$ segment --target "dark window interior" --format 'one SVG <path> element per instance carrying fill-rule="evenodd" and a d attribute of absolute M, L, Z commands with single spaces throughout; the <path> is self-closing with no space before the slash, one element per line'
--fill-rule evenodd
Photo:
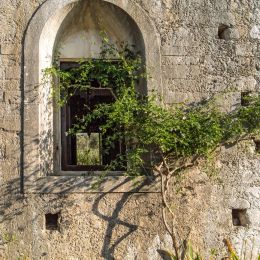
<path fill-rule="evenodd" d="M 102 118 L 92 122 L 88 126 L 88 127 L 75 135 L 68 135 L 66 134 L 80 118 L 92 111 L 97 104 L 104 103 L 110 103 L 115 101 L 115 97 L 113 93 L 112 86 L 108 88 L 102 88 L 97 80 L 93 79 L 90 83 L 90 87 L 83 91 L 72 87 L 68 91 L 73 94 L 61 109 L 61 134 L 62 154 L 61 158 L 62 164 L 62 170 L 84 170 L 95 171 L 104 170 L 106 166 L 120 154 L 125 154 L 125 144 L 119 141 L 115 141 L 113 147 L 109 149 L 109 151 L 104 152 L 105 150 L 104 142 L 109 132 L 105 135 L 101 134 L 100 127 L 105 118 Z M 61 69 L 67 70 L 78 65 L 74 62 L 61 62 Z M 119 171 L 123 169 L 115 169 Z M 116 130 L 111 129 L 111 132 Z"/>

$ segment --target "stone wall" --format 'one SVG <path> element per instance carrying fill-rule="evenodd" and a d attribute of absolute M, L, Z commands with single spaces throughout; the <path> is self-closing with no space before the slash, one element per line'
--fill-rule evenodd
<path fill-rule="evenodd" d="M 24 160 L 21 151 L 23 144 L 23 128 L 26 123 L 23 119 L 24 102 L 23 47 L 26 28 L 37 9 L 45 1 L 35 0 L 26 1 L 16 0 L 0 1 L 0 199 L 0 259 L 61 259 L 161 259 L 157 249 L 171 249 L 171 240 L 163 226 L 160 212 L 161 202 L 159 193 L 122 193 L 94 193 L 32 194 L 23 189 Z M 117 0 L 126 10 L 129 6 L 135 5 L 142 9 L 152 22 L 161 41 L 160 51 L 162 74 L 162 87 L 164 100 L 169 104 L 183 102 L 197 102 L 214 94 L 219 94 L 219 103 L 224 110 L 229 111 L 241 103 L 241 93 L 249 91 L 256 92 L 260 91 L 260 1 L 253 0 Z M 255 152 L 255 144 L 252 140 L 242 142 L 234 147 L 222 147 L 220 154 L 215 163 L 203 169 L 194 169 L 186 174 L 177 184 L 172 186 L 172 205 L 175 210 L 179 229 L 182 237 L 189 240 L 206 255 L 215 247 L 218 251 L 218 260 L 227 253 L 222 243 L 224 238 L 230 239 L 238 252 L 243 251 L 252 252 L 255 256 L 260 249 L 260 155 Z M 58 214 L 58 231 L 46 229 L 45 217 L 47 213 Z M 239 209 L 244 215 L 246 226 L 234 226 L 232 222 L 232 209 Z"/>

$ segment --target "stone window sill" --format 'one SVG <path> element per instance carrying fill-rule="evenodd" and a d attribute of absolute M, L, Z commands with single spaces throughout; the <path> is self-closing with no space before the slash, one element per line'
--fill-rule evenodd
<path fill-rule="evenodd" d="M 24 189 L 26 193 L 42 193 L 40 194 L 49 193 L 114 193 L 159 193 L 160 189 L 159 178 L 154 179 L 146 177 L 137 177 L 134 182 L 130 177 L 122 176 L 106 176 L 101 182 L 98 188 L 93 188 L 93 185 L 100 180 L 100 176 L 66 176 L 48 176 L 42 177 L 32 180 L 29 179 L 24 182 Z"/>

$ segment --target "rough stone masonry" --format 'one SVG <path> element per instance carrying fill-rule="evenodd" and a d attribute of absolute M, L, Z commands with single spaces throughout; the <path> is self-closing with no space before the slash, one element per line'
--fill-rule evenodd
<path fill-rule="evenodd" d="M 92 4 L 96 11 L 102 13 L 107 22 L 122 21 L 122 27 L 113 24 L 108 26 L 112 33 L 114 28 L 119 28 L 119 33 L 115 33 L 115 37 L 130 37 L 129 28 L 139 28 L 144 41 L 145 58 L 152 77 L 150 84 L 158 88 L 167 104 L 197 102 L 214 94 L 219 94 L 219 105 L 226 111 L 230 111 L 240 104 L 242 94 L 260 91 L 260 1 L 256 0 L 109 0 L 105 1 L 83 0 L 0 0 L 0 7 L 0 259 L 162 259 L 157 250 L 165 249 L 172 250 L 171 240 L 162 223 L 160 194 L 153 188 L 131 190 L 128 186 L 123 185 L 124 179 L 108 181 L 109 187 L 103 192 L 92 192 L 87 189 L 89 178 L 80 183 L 77 177 L 69 178 L 54 171 L 49 173 L 46 160 L 55 160 L 54 155 L 43 156 L 46 148 L 43 144 L 41 129 L 41 108 L 47 104 L 49 95 L 43 91 L 38 78 L 39 70 L 43 66 L 48 53 L 53 56 L 55 42 L 64 40 L 61 35 L 77 33 L 77 27 L 70 27 L 70 19 L 81 6 Z M 186 174 L 172 189 L 172 206 L 176 214 L 177 225 L 183 238 L 188 240 L 207 257 L 212 249 L 216 249 L 218 259 L 228 254 L 222 240 L 226 238 L 230 240 L 238 253 L 244 254 L 246 259 L 255 259 L 260 250 L 260 158 L 255 140 L 249 140 L 232 147 L 222 147 L 221 152 L 215 163 L 203 169 L 194 169 Z M 67 49 L 77 46 L 77 42 L 69 41 Z M 96 28 L 90 19 L 91 25 L 84 30 Z M 86 17 L 92 9 L 86 9 Z M 25 154 L 29 150 L 31 157 Z M 53 125 L 48 130 L 52 133 Z M 52 113 L 50 119 L 56 118 Z M 117 13 L 121 17 L 117 21 Z"/>

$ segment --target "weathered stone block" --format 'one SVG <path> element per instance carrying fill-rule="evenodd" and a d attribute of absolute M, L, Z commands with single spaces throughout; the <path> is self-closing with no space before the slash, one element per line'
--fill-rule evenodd
<path fill-rule="evenodd" d="M 6 70 L 5 75 L 5 79 L 19 79 L 21 76 L 21 67 L 19 66 L 15 66 L 13 67 L 7 67 Z"/>
<path fill-rule="evenodd" d="M 21 127 L 20 117 L 9 115 L 11 116 L 6 116 L 2 119 L 0 119 L 0 128 L 4 129 L 8 131 L 20 131 Z"/>
<path fill-rule="evenodd" d="M 0 145 L 0 160 L 4 160 L 6 157 L 6 149 L 5 145 L 1 144 Z"/>
<path fill-rule="evenodd" d="M 188 66 L 193 65 L 197 65 L 203 62 L 202 59 L 202 58 L 194 56 L 163 56 L 162 59 L 162 67 L 169 68 L 174 67 L 177 65 L 186 65 Z"/>
<path fill-rule="evenodd" d="M 6 116 L 10 116 L 19 115 L 18 109 L 19 111 L 19 105 L 16 103 L 11 104 L 8 102 L 0 102 L 0 115 L 4 117 Z"/>
<path fill-rule="evenodd" d="M 181 46 L 173 46 L 166 45 L 162 46 L 162 55 L 177 56 L 184 56 L 188 54 L 188 52 L 186 48 Z"/>
<path fill-rule="evenodd" d="M 242 92 L 243 91 L 256 91 L 257 89 L 257 83 L 254 77 L 252 76 L 248 77 L 240 77 L 234 82 L 234 86 L 237 90 Z"/>
<path fill-rule="evenodd" d="M 189 67 L 185 65 L 177 65 L 173 67 L 162 67 L 163 75 L 164 73 L 165 77 L 169 77 L 177 79 L 184 79 L 188 77 L 189 73 Z"/>
<path fill-rule="evenodd" d="M 248 200 L 240 198 L 239 199 L 235 199 L 235 200 L 231 202 L 231 207 L 235 209 L 248 209 L 250 208 L 250 204 Z"/>
<path fill-rule="evenodd" d="M 4 75 L 4 67 L 0 67 L 0 79 L 3 79 Z"/>
<path fill-rule="evenodd" d="M 0 89 L 0 102 L 3 102 L 4 100 L 4 91 Z"/>
<path fill-rule="evenodd" d="M 15 79 L 10 79 L 12 80 L 4 80 L 3 83 L 3 89 L 7 91 L 19 91 L 20 87 L 20 81 Z"/>
<path fill-rule="evenodd" d="M 21 57 L 20 56 L 16 54 L 17 55 L 13 54 L 9 54 L 11 55 L 1 55 L 0 58 L 1 56 L 0 65 L 3 66 L 8 67 L 8 66 L 12 67 L 15 66 L 19 66 L 21 59 Z"/>
<path fill-rule="evenodd" d="M 166 88 L 170 91 L 174 91 L 186 93 L 184 92 L 199 92 L 205 90 L 201 85 L 200 83 L 194 80 L 189 79 L 185 79 L 167 78 L 167 77 L 163 79 L 163 83 Z"/>
<path fill-rule="evenodd" d="M 256 52 L 257 46 L 251 43 L 241 43 L 236 45 L 236 55 L 241 56 L 254 56 Z"/>
<path fill-rule="evenodd" d="M 194 79 L 195 78 L 199 79 L 198 78 L 203 74 L 203 68 L 201 66 L 195 65 L 191 65 L 190 68 L 190 72 L 189 76 Z"/>
<path fill-rule="evenodd" d="M 13 104 L 18 103 L 22 102 L 21 101 L 21 91 L 5 91 L 5 102 L 8 102 Z"/>
<path fill-rule="evenodd" d="M 260 26 L 259 25 L 255 25 L 251 28 L 250 33 L 250 37 L 254 39 L 260 39 Z"/>
<path fill-rule="evenodd" d="M 6 55 L 14 54 L 17 53 L 19 47 L 17 47 L 17 45 L 9 43 L 10 44 L 6 43 L 8 44 L 2 44 L 0 48 L 1 52 L 1 54 Z"/>

